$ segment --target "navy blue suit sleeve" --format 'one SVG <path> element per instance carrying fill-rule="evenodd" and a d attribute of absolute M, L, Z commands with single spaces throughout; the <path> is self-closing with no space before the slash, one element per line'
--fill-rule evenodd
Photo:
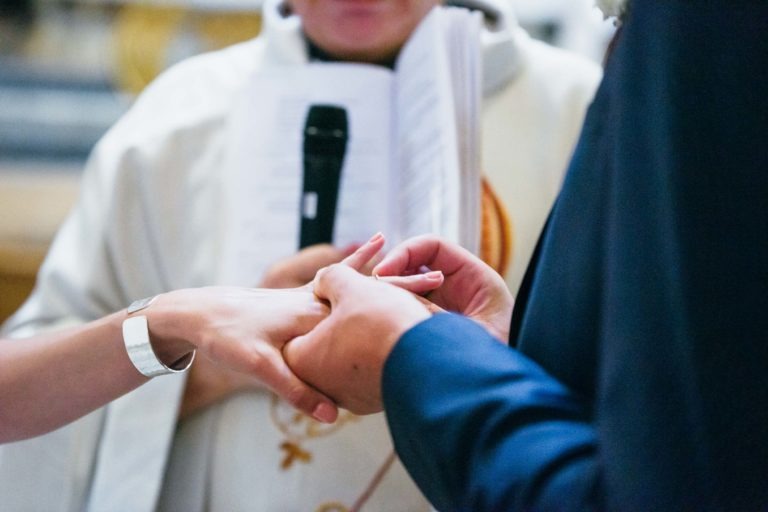
<path fill-rule="evenodd" d="M 425 495 L 440 511 L 585 510 L 597 508 L 598 464 L 596 434 L 583 404 L 564 387 L 528 358 L 501 343 L 472 321 L 458 315 L 441 314 L 419 324 L 403 336 L 386 362 L 383 378 L 383 396 L 389 424 L 398 454 Z"/>
<path fill-rule="evenodd" d="M 637 510 L 768 511 L 768 342 L 768 293 L 768 96 L 764 92 L 768 68 L 768 3 L 763 0 L 633 0 L 623 32 L 611 57 L 543 241 L 525 310 L 519 310 L 518 351 L 501 345 L 469 320 L 447 315 L 433 318 L 412 329 L 399 341 L 384 368 L 383 394 L 390 426 L 400 458 L 431 501 L 442 511 Z"/>

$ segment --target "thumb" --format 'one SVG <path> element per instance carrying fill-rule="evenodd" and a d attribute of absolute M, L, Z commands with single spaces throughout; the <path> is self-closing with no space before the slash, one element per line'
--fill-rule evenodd
<path fill-rule="evenodd" d="M 282 354 L 274 359 L 275 369 L 279 377 L 271 382 L 267 381 L 273 391 L 296 409 L 311 416 L 322 423 L 332 423 L 336 420 L 338 413 L 336 404 L 328 397 L 298 377 L 292 370 Z"/>
<path fill-rule="evenodd" d="M 333 399 L 334 397 L 329 394 L 330 390 L 325 388 L 331 375 L 333 375 L 333 363 L 335 358 L 329 360 L 330 354 L 328 342 L 333 339 L 333 323 L 327 318 L 322 321 L 312 330 L 291 340 L 283 346 L 282 352 L 285 363 L 296 376 L 320 392 Z"/>
<path fill-rule="evenodd" d="M 367 285 L 376 285 L 376 282 L 364 276 L 346 265 L 340 264 L 334 264 L 319 271 L 316 276 L 313 284 L 315 295 L 320 299 L 330 302 L 332 310 L 336 307 L 340 300 L 363 293 L 359 290 Z"/>

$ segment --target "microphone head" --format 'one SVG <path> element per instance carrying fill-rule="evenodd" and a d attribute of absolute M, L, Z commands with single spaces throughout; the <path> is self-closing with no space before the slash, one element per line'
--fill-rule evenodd
<path fill-rule="evenodd" d="M 348 138 L 348 122 L 346 109 L 335 105 L 312 105 L 308 112 L 304 129 L 304 152 L 310 154 L 322 154 L 343 156 Z"/>

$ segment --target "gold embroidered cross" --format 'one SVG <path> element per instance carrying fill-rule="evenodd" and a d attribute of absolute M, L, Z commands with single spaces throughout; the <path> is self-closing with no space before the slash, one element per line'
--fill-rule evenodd
<path fill-rule="evenodd" d="M 309 452 L 301 448 L 298 444 L 288 441 L 284 441 L 279 447 L 286 453 L 282 461 L 281 466 L 283 470 L 289 469 L 297 461 L 305 463 L 311 462 L 312 458 L 312 454 Z"/>

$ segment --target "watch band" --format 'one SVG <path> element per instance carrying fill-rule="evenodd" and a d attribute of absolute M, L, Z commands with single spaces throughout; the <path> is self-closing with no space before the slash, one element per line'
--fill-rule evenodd
<path fill-rule="evenodd" d="M 128 318 L 124 320 L 122 326 L 123 338 L 128 356 L 135 367 L 139 372 L 148 377 L 153 377 L 167 374 L 183 372 L 190 367 L 197 351 L 192 351 L 177 361 L 171 366 L 165 365 L 156 355 L 151 344 L 147 319 L 145 315 L 129 316 L 150 306 L 156 297 L 150 297 L 133 302 L 127 309 Z"/>

